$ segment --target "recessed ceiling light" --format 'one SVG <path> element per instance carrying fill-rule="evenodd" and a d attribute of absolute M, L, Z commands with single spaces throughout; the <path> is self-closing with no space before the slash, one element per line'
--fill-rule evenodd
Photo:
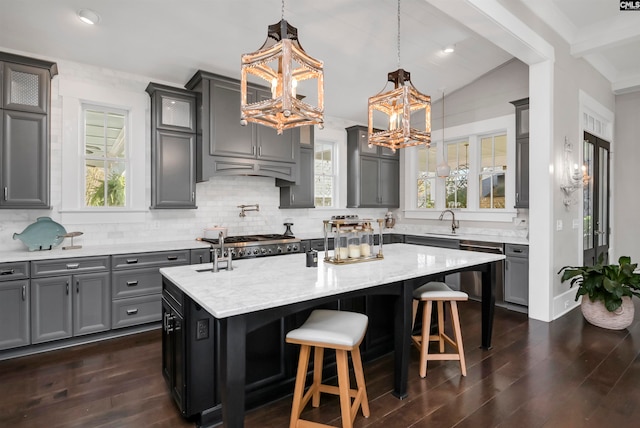
<path fill-rule="evenodd" d="M 87 9 L 81 9 L 83 10 L 79 10 L 77 14 L 80 20 L 85 23 L 90 25 L 94 25 L 98 23 L 100 20 L 100 16 L 95 12 L 91 10 Z"/>
<path fill-rule="evenodd" d="M 447 45 L 443 50 L 443 52 L 447 54 L 452 53 L 455 51 L 455 45 Z"/>

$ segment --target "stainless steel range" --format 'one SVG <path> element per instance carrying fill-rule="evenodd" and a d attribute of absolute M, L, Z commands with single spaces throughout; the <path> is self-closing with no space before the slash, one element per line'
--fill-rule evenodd
<path fill-rule="evenodd" d="M 262 235 L 231 236 L 221 239 L 202 238 L 202 242 L 207 242 L 212 245 L 212 249 L 218 257 L 227 257 L 229 254 L 233 260 L 293 253 L 299 253 L 301 250 L 300 240 L 291 235 L 277 234 L 266 234 Z"/>

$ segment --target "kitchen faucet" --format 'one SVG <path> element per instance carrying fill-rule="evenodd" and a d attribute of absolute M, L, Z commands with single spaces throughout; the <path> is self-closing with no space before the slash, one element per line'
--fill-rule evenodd
<path fill-rule="evenodd" d="M 238 205 L 238 208 L 241 208 L 241 211 L 239 215 L 241 217 L 246 217 L 245 211 L 259 211 L 259 204 L 246 205 L 242 204 L 243 205 Z"/>
<path fill-rule="evenodd" d="M 222 262 L 226 262 L 226 270 L 233 270 L 232 265 L 232 255 L 230 250 L 227 255 L 225 255 L 224 240 L 224 232 L 220 231 L 218 239 L 219 245 L 219 249 L 215 249 L 212 245 L 211 253 L 212 251 L 213 267 L 213 272 L 218 272 L 220 268 L 219 264 Z"/>
<path fill-rule="evenodd" d="M 455 214 L 452 210 L 448 209 L 442 212 L 439 217 L 439 220 L 443 220 L 444 215 L 448 212 L 451 213 L 452 217 L 451 229 L 453 234 L 457 233 L 456 232 L 456 229 L 460 227 L 459 225 L 459 221 L 455 221 Z"/>

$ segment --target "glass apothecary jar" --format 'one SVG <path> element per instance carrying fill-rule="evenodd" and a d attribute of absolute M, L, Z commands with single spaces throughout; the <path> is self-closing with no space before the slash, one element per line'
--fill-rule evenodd
<path fill-rule="evenodd" d="M 382 227 L 385 219 L 372 220 L 370 219 L 361 219 L 351 217 L 327 220 L 324 221 L 324 248 L 325 252 L 324 261 L 328 263 L 337 264 L 353 263 L 367 261 L 383 259 L 382 246 Z M 333 238 L 334 246 L 333 254 L 330 254 L 329 247 L 329 238 Z M 376 234 L 375 227 L 376 223 L 379 237 L 379 243 L 376 247 L 374 238 Z"/>

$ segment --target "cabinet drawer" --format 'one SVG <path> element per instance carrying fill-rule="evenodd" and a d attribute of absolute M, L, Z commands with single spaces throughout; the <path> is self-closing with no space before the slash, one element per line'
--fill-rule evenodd
<path fill-rule="evenodd" d="M 112 328 L 114 329 L 161 320 L 161 294 L 152 295 L 112 301 Z"/>
<path fill-rule="evenodd" d="M 152 266 L 163 267 L 175 265 L 182 265 L 189 264 L 190 261 L 189 250 L 180 250 L 178 251 L 172 251 L 145 253 L 137 253 L 117 255 L 112 256 L 113 262 L 113 269 L 115 270 L 136 268 L 139 267 L 150 267 Z"/>
<path fill-rule="evenodd" d="M 90 257 L 67 259 L 46 260 L 32 261 L 31 263 L 32 277 L 39 277 L 93 272 L 108 271 L 110 266 L 109 256 L 102 256 L 98 257 Z"/>
<path fill-rule="evenodd" d="M 29 277 L 29 262 L 17 262 L 13 263 L 0 263 L 0 281 L 7 281 L 11 280 L 28 279 Z"/>
<path fill-rule="evenodd" d="M 505 244 L 505 253 L 507 257 L 519 257 L 528 258 L 529 249 L 528 245 Z"/>
<path fill-rule="evenodd" d="M 112 298 L 115 299 L 160 293 L 162 288 L 162 277 L 159 272 L 159 268 L 153 267 L 149 268 L 112 272 Z"/>

